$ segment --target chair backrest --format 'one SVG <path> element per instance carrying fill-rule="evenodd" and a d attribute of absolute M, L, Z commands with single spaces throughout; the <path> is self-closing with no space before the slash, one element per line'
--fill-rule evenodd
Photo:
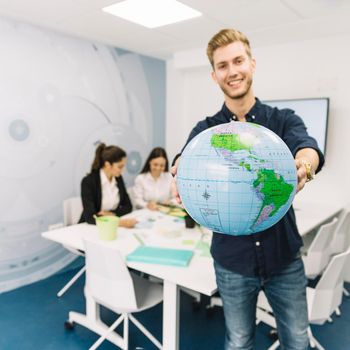
<path fill-rule="evenodd" d="M 346 263 L 345 262 L 344 275 L 344 281 L 349 283 L 350 281 L 350 255 L 349 257 Z"/>
<path fill-rule="evenodd" d="M 318 275 L 325 269 L 328 264 L 330 260 L 331 255 L 331 251 L 330 244 L 333 238 L 333 235 L 338 223 L 338 219 L 334 218 L 330 223 L 325 224 L 320 227 L 315 236 L 308 250 L 304 261 L 305 267 L 305 272 L 308 277 L 313 277 Z"/>
<path fill-rule="evenodd" d="M 64 200 L 63 205 L 63 211 L 64 225 L 67 226 L 72 225 L 78 223 L 78 222 L 83 211 L 83 207 L 81 197 L 74 197 Z"/>
<path fill-rule="evenodd" d="M 125 312 L 131 312 L 137 309 L 137 304 L 133 281 L 125 263 L 119 251 L 114 247 L 107 246 L 106 243 L 89 241 L 85 239 L 86 273 L 86 290 L 97 302 L 115 311 L 122 310 Z"/>
<path fill-rule="evenodd" d="M 346 209 L 344 209 L 342 214 L 340 216 L 336 230 L 335 230 L 333 239 L 331 243 L 331 249 L 333 254 L 344 252 L 347 248 L 349 244 L 350 238 L 350 210 Z"/>
<path fill-rule="evenodd" d="M 350 248 L 346 252 L 333 256 L 333 257 L 315 288 L 315 292 L 312 305 L 309 305 L 310 310 L 309 315 L 310 322 L 318 324 L 323 324 L 341 303 L 343 294 L 344 272 L 346 262 L 349 260 L 350 252 Z"/>

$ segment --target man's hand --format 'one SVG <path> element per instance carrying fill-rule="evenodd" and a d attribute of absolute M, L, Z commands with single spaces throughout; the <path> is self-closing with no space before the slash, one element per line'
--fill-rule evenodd
<path fill-rule="evenodd" d="M 182 203 L 177 187 L 176 179 L 178 166 L 179 166 L 180 158 L 181 157 L 178 157 L 174 165 L 171 169 L 171 174 L 173 175 L 172 190 L 173 195 L 175 198 L 177 203 L 180 204 Z"/>
<path fill-rule="evenodd" d="M 318 154 L 314 149 L 310 148 L 305 148 L 298 151 L 295 157 L 295 161 L 297 172 L 298 181 L 297 192 L 301 191 L 304 187 L 306 182 L 307 182 L 307 172 L 305 164 L 305 162 L 310 164 L 315 171 L 318 167 L 319 163 L 319 158 Z"/>
<path fill-rule="evenodd" d="M 297 186 L 297 193 L 303 189 L 307 181 L 307 178 L 306 169 L 301 159 L 295 159 L 295 162 L 297 170 L 298 185 Z"/>

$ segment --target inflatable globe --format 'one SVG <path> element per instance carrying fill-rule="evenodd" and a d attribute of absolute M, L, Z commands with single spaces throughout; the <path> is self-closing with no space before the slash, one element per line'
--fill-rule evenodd
<path fill-rule="evenodd" d="M 292 203 L 297 187 L 297 176 L 295 163 L 292 154 L 286 145 L 275 133 L 264 127 L 254 123 L 232 121 L 206 130 L 199 134 L 187 145 L 182 154 L 177 173 L 177 186 L 183 204 L 186 210 L 195 221 L 205 227 L 216 232 L 232 235 L 250 235 L 267 229 L 278 222 L 285 215 Z"/>

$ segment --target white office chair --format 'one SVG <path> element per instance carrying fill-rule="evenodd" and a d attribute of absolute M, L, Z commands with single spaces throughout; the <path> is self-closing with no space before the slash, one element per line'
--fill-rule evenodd
<path fill-rule="evenodd" d="M 162 302 L 163 298 L 163 288 L 160 284 L 153 283 L 137 275 L 130 273 L 119 251 L 114 247 L 108 246 L 104 243 L 85 241 L 86 267 L 86 281 L 85 290 L 87 315 L 82 315 L 75 312 L 70 312 L 68 324 L 79 323 L 102 336 L 90 347 L 90 350 L 96 349 L 106 338 L 124 350 L 128 350 L 128 330 L 129 320 L 151 340 L 157 348 L 162 349 L 162 345 L 131 313 L 139 312 L 150 308 Z M 99 305 L 102 305 L 121 315 L 117 319 L 109 328 L 101 322 L 99 315 Z M 123 337 L 114 332 L 115 328 L 124 321 L 123 330 Z"/>
<path fill-rule="evenodd" d="M 330 260 L 332 254 L 330 244 L 333 238 L 333 235 L 338 223 L 338 219 L 334 218 L 332 222 L 322 225 L 317 232 L 314 239 L 310 245 L 307 251 L 305 256 L 302 256 L 305 268 L 305 273 L 307 277 L 312 279 L 321 274 L 328 264 Z"/>
<path fill-rule="evenodd" d="M 350 258 L 349 258 L 345 266 L 344 273 L 344 281 L 349 283 L 350 281 Z M 347 296 L 349 296 L 349 292 L 344 288 L 344 294 Z"/>
<path fill-rule="evenodd" d="M 345 251 L 349 245 L 350 239 L 350 210 L 346 209 L 345 208 L 339 218 L 338 225 L 334 233 L 334 236 L 331 243 L 331 248 L 332 254 L 337 254 Z"/>
<path fill-rule="evenodd" d="M 73 198 L 66 199 L 63 203 L 63 211 L 64 225 L 67 226 L 72 225 L 78 223 L 83 210 L 82 202 L 80 197 L 71 197 Z M 57 294 L 57 297 L 61 297 L 76 281 L 85 271 L 85 264 L 73 277 Z M 83 252 L 80 251 L 67 246 L 63 246 L 68 250 L 73 253 L 80 256 L 85 256 Z"/>
<path fill-rule="evenodd" d="M 315 288 L 307 287 L 307 298 L 309 322 L 315 324 L 322 325 L 328 320 L 332 314 L 340 305 L 342 301 L 345 265 L 349 258 L 350 254 L 350 248 L 346 252 L 333 256 L 333 257 Z M 276 322 L 273 315 L 272 310 L 264 293 L 260 291 L 257 304 L 257 324 L 261 321 L 269 325 L 274 328 L 276 328 Z M 320 350 L 325 350 L 314 337 L 309 327 L 308 332 L 311 348 L 315 347 Z M 268 350 L 276 349 L 279 345 L 278 339 Z"/>
<path fill-rule="evenodd" d="M 332 254 L 336 254 L 345 251 L 350 245 L 350 210 L 344 208 L 339 218 L 339 222 L 335 232 L 333 239 L 331 243 L 331 248 Z M 344 279 L 347 281 L 350 281 L 350 267 L 347 267 L 347 270 L 349 270 L 349 278 Z M 347 297 L 350 295 L 348 291 L 344 288 L 344 293 Z"/>

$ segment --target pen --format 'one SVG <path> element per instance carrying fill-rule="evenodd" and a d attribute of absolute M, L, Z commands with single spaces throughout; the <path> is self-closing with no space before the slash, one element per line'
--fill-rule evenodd
<path fill-rule="evenodd" d="M 145 245 L 144 241 L 140 238 L 138 234 L 134 233 L 133 234 L 133 235 L 140 244 L 140 245 L 144 246 L 142 245 Z"/>

